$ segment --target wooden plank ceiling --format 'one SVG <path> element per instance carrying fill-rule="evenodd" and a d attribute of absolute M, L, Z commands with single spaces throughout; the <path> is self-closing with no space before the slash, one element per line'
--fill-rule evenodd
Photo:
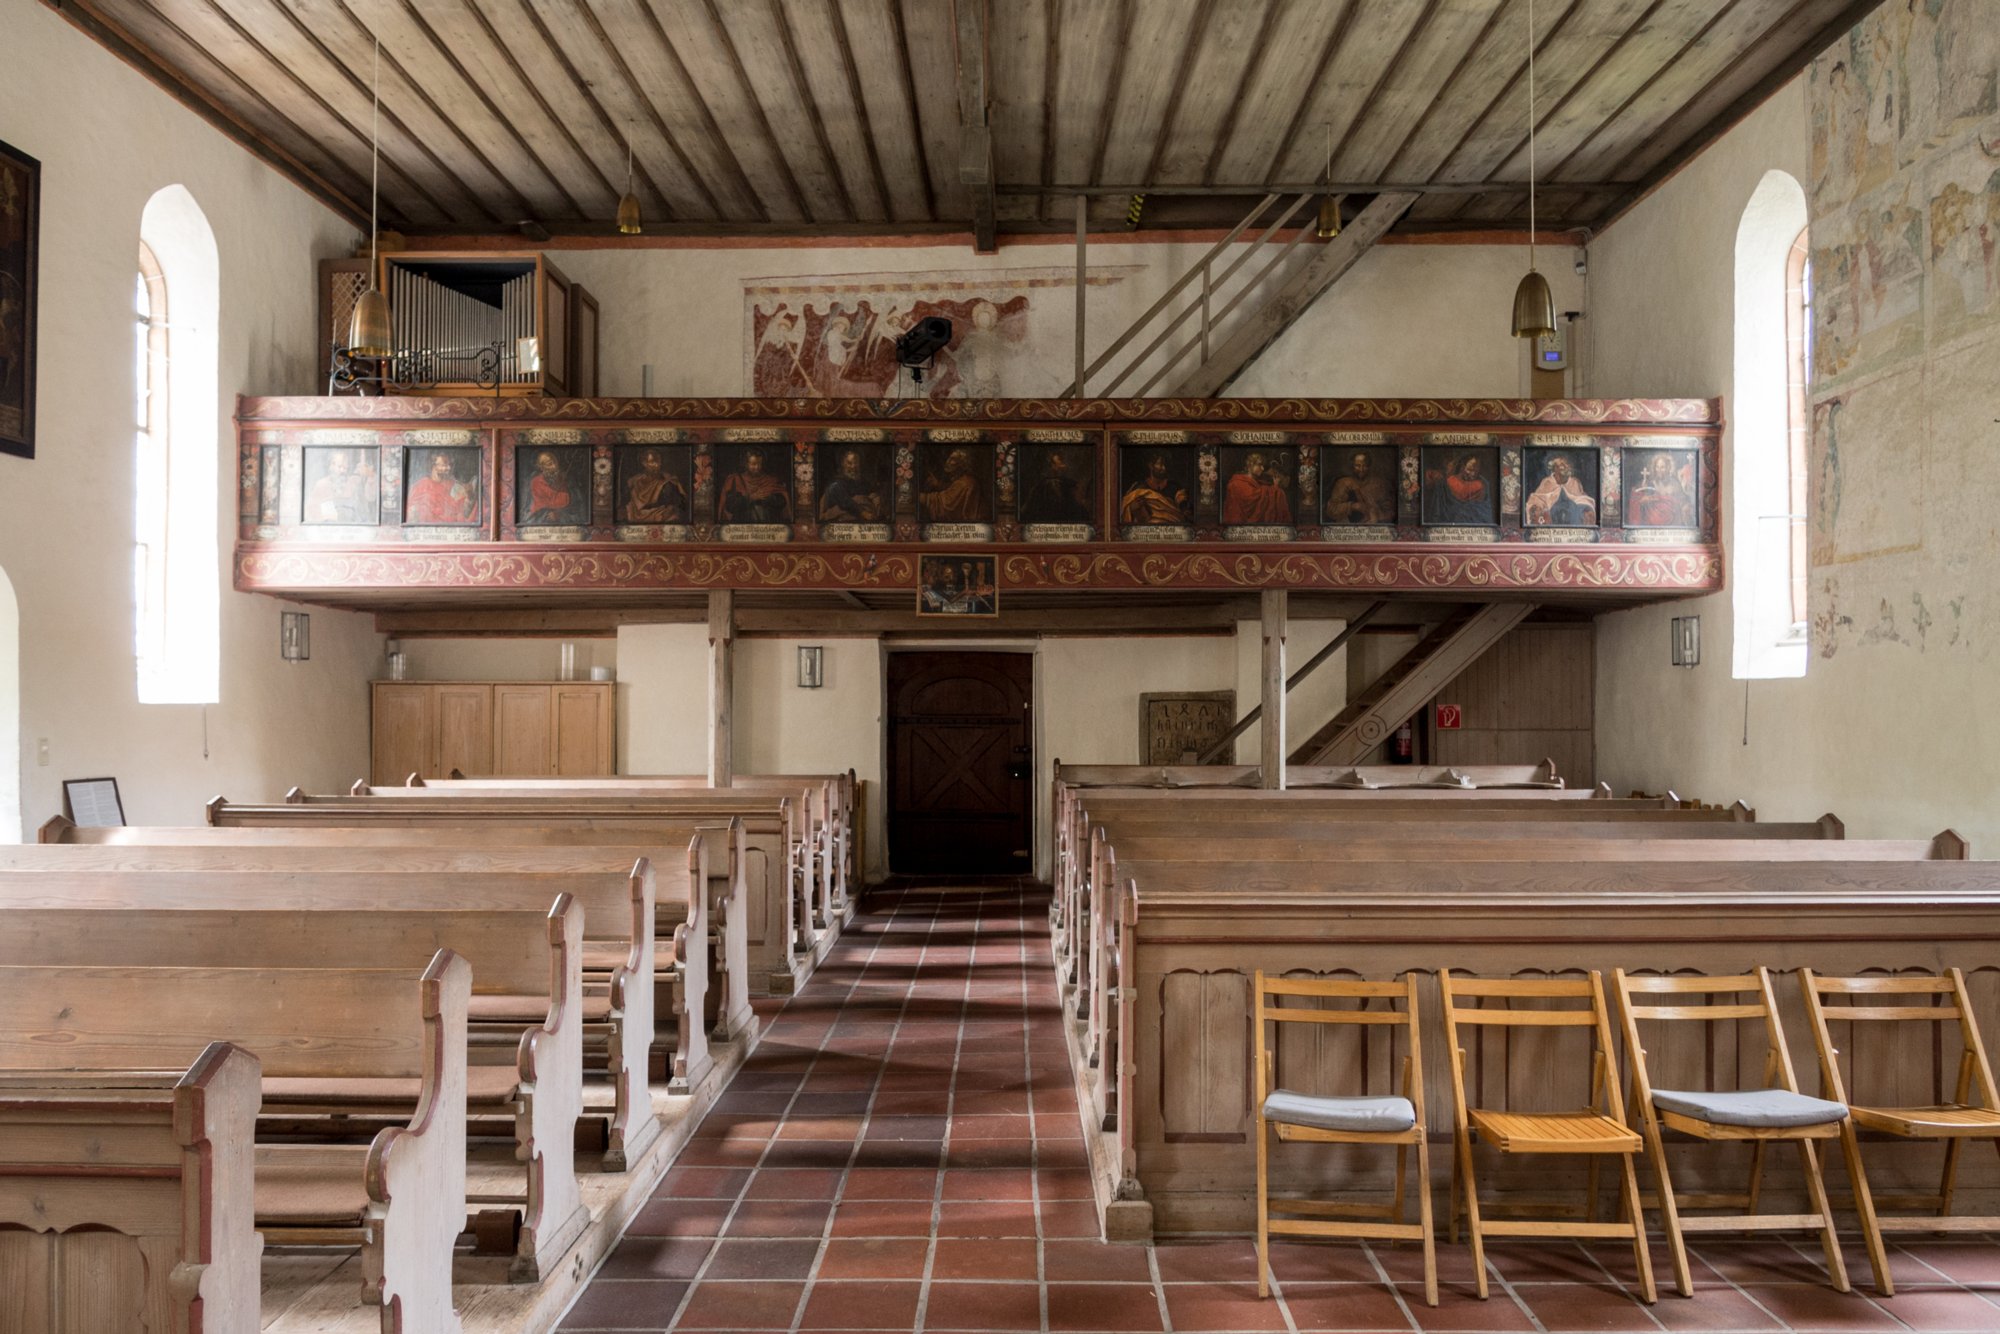
<path fill-rule="evenodd" d="M 371 64 L 380 39 L 383 224 L 410 234 L 609 234 L 631 147 L 633 181 L 652 232 L 822 234 L 966 230 L 986 197 L 1001 233 L 1072 227 L 1075 188 L 1096 190 L 1094 217 L 1122 220 L 1134 190 L 1146 190 L 1143 226 L 1232 225 L 1264 189 L 1326 181 L 1359 195 L 1392 185 L 1425 191 L 1398 231 L 1515 229 L 1528 221 L 1527 0 L 44 0 L 346 215 L 365 221 L 368 205 Z M 1543 228 L 1599 227 L 1747 111 L 1874 6 L 1871 0 L 1536 0 L 1537 167 Z M 972 137 L 983 111 L 992 141 Z"/>

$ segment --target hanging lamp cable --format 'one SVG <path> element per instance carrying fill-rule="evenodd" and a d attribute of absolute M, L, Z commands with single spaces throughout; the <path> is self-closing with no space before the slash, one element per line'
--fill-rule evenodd
<path fill-rule="evenodd" d="M 1530 226 L 1529 233 L 1530 271 L 1535 272 L 1536 206 L 1536 127 L 1535 34 L 1533 7 L 1533 0 L 1527 0 L 1528 39 L 1528 87 L 1530 103 L 1529 147 L 1530 163 Z"/>

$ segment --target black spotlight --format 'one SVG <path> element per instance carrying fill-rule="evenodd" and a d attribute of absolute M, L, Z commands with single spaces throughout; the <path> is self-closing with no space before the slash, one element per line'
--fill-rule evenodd
<path fill-rule="evenodd" d="M 897 357 L 899 364 L 912 369 L 914 380 L 921 385 L 923 371 L 929 367 L 937 354 L 948 346 L 953 335 L 953 326 L 951 320 L 933 315 L 922 319 L 896 340 Z"/>

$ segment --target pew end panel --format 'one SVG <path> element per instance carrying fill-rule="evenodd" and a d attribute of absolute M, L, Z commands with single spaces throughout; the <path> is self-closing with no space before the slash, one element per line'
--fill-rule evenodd
<path fill-rule="evenodd" d="M 560 895 L 547 917 L 550 1007 L 545 1022 L 521 1034 L 516 1065 L 520 1080 L 516 1155 L 527 1167 L 528 1197 L 512 1271 L 515 1278 L 533 1282 L 550 1273 L 589 1223 L 574 1169 L 576 1126 L 581 1116 L 583 1075 L 582 994 L 583 911 L 570 895 Z"/>
<path fill-rule="evenodd" d="M 240 1046 L 211 1042 L 183 1073 L 53 1072 L 0 1075 L 0 1142 L 8 1146 L 0 1172 L 0 1269 L 13 1277 L 0 1291 L 0 1329 L 201 1331 L 205 1334 L 253 1334 L 259 1327 L 260 1260 L 263 1244 L 254 1223 L 253 1143 L 260 1096 L 260 1063 Z M 88 1282 L 57 1282 L 59 1273 L 87 1276 Z"/>
<path fill-rule="evenodd" d="M 680 994 L 673 1002 L 677 1033 L 668 1092 L 687 1095 L 713 1068 L 706 1017 L 710 990 L 720 978 L 712 965 L 714 957 L 707 850 L 700 832 L 691 836 L 685 851 L 685 881 L 675 903 L 676 921 L 670 943 L 675 979 Z"/>
<path fill-rule="evenodd" d="M 462 1334 L 462 1323 L 451 1293 L 451 1251 L 466 1220 L 466 1041 L 472 980 L 470 966 L 461 956 L 442 950 L 421 977 L 423 1095 L 408 1126 L 381 1130 L 368 1149 L 364 1174 L 369 1199 L 364 1214 L 364 1231 L 374 1242 L 363 1249 L 364 1285 L 368 1299 L 383 1306 L 383 1334 L 414 1334 L 435 1329 L 447 1334 Z"/>

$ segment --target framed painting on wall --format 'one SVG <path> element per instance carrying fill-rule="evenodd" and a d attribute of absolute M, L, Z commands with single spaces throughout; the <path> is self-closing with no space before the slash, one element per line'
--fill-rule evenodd
<path fill-rule="evenodd" d="M 1625 525 L 1629 528 L 1661 528 L 1694 530 L 1700 526 L 1699 489 L 1699 455 L 1696 449 L 1663 447 L 1628 449 L 1623 460 Z"/>
<path fill-rule="evenodd" d="M 546 446 L 517 446 L 515 456 L 515 484 L 517 523 L 521 526 L 571 526 L 588 524 L 591 516 L 591 449 L 587 446 L 550 445 Z"/>
<path fill-rule="evenodd" d="M 1594 448 L 1528 446 L 1524 454 L 1527 491 L 1523 503 L 1523 519 L 1525 526 L 1587 527 L 1599 523 L 1599 455 Z"/>
<path fill-rule="evenodd" d="M 0 452 L 33 458 L 35 437 L 36 329 L 40 163 L 36 160 L 0 141 Z"/>
<path fill-rule="evenodd" d="M 404 465 L 403 522 L 408 525 L 458 526 L 479 524 L 482 519 L 479 448 L 464 446 L 406 447 Z"/>
<path fill-rule="evenodd" d="M 993 617 L 998 615 L 997 558 L 989 554 L 926 555 L 921 558 L 916 609 L 918 616 Z"/>
<path fill-rule="evenodd" d="M 380 484 L 377 465 L 379 452 L 375 447 L 307 446 L 302 451 L 301 523 L 310 524 L 374 526 L 380 522 Z"/>
<path fill-rule="evenodd" d="M 1152 765 L 1185 765 L 1199 763 L 1199 756 L 1221 739 L 1235 723 L 1235 694 L 1233 690 L 1199 692 L 1145 693 L 1141 695 L 1140 743 L 1141 763 Z"/>

